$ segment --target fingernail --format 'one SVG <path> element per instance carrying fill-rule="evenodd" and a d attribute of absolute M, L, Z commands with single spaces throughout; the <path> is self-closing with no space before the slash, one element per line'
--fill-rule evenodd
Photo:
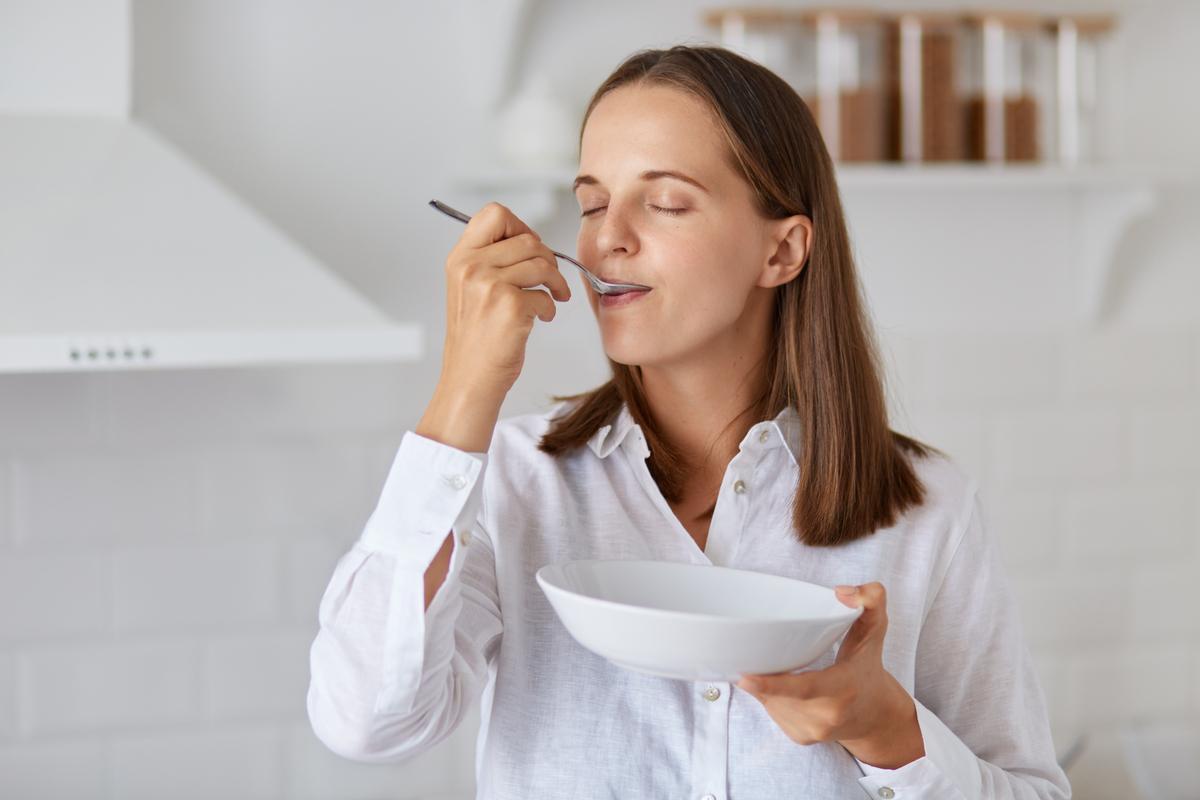
<path fill-rule="evenodd" d="M 852 595 L 857 593 L 858 589 L 857 586 L 847 585 L 839 585 L 835 587 L 836 591 L 843 594 L 848 594 Z"/>

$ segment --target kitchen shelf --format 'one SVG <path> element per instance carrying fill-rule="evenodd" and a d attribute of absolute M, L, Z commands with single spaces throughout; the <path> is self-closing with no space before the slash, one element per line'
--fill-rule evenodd
<path fill-rule="evenodd" d="M 1100 164 L 1073 166 L 1038 164 L 953 163 L 845 163 L 837 165 L 838 183 L 846 200 L 868 202 L 900 192 L 905 199 L 942 199 L 962 195 L 963 204 L 984 196 L 994 201 L 998 195 L 1031 193 L 1041 200 L 1036 214 L 1061 214 L 1061 234 L 1068 259 L 1072 260 L 1073 314 L 1082 320 L 1093 321 L 1100 316 L 1108 289 L 1114 251 L 1129 227 L 1154 207 L 1161 185 L 1198 182 L 1197 176 L 1157 164 Z M 571 193 L 575 165 L 523 168 L 483 168 L 468 172 L 452 183 L 458 199 L 471 207 L 470 214 L 492 199 L 505 204 L 534 227 L 549 221 L 557 212 L 574 203 Z M 1019 219 L 992 220 L 970 219 L 983 236 L 1010 236 Z M 1026 203 L 1009 204 L 1018 217 Z M 996 230 L 997 225 L 1008 226 L 1008 230 Z"/>

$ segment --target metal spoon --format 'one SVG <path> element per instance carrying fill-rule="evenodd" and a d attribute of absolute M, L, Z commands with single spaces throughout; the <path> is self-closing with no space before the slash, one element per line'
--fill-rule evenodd
<path fill-rule="evenodd" d="M 607 282 L 595 276 L 581 264 L 573 258 L 557 251 L 552 250 L 553 254 L 568 261 L 578 267 L 598 294 L 604 295 L 611 294 L 622 294 L 630 291 L 641 290 L 648 290 L 652 287 L 635 284 Z M 428 203 L 440 212 L 466 223 L 472 218 L 437 200 L 432 200 Z"/>

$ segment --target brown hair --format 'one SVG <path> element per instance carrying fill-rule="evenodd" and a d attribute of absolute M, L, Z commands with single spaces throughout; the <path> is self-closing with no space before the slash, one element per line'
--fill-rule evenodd
<path fill-rule="evenodd" d="M 896 514 L 923 501 L 925 489 L 903 451 L 923 457 L 940 450 L 890 430 L 876 344 L 864 306 L 831 160 L 811 112 L 793 88 L 767 68 L 721 47 L 678 45 L 665 50 L 645 49 L 627 58 L 595 91 L 581 123 L 580 144 L 589 116 L 602 97 L 625 84 L 665 85 L 692 94 L 712 110 L 729 146 L 730 163 L 752 186 L 760 212 L 772 220 L 803 213 L 812 220 L 814 231 L 806 269 L 776 290 L 773 319 L 775 340 L 766 357 L 764 390 L 745 411 L 754 420 L 771 419 L 790 404 L 801 420 L 802 442 L 798 455 L 799 481 L 792 505 L 793 525 L 800 542 L 816 547 L 847 543 L 895 522 Z M 650 451 L 648 467 L 666 500 L 677 502 L 690 472 L 679 451 L 659 434 L 642 390 L 641 369 L 609 360 L 614 377 L 595 390 L 552 398 L 557 401 L 579 401 L 569 412 L 556 418 L 539 443 L 539 450 L 557 456 L 583 446 L 602 425 L 613 422 L 623 402 L 643 431 Z"/>

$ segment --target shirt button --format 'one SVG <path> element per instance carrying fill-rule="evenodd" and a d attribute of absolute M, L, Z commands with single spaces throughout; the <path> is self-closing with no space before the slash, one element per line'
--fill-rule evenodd
<path fill-rule="evenodd" d="M 467 483 L 467 479 L 461 474 L 456 474 L 448 478 L 449 484 L 455 489 L 461 489 L 465 487 Z"/>
<path fill-rule="evenodd" d="M 883 786 L 878 789 L 878 795 L 885 800 L 889 800 L 894 797 L 895 793 L 893 789 L 887 786 Z"/>
<path fill-rule="evenodd" d="M 719 688 L 711 686 L 703 691 L 703 697 L 709 701 L 714 701 L 720 698 L 721 693 Z"/>
<path fill-rule="evenodd" d="M 746 486 L 743 480 L 738 479 L 733 485 L 734 492 L 740 494 L 744 494 L 746 490 Z"/>
<path fill-rule="evenodd" d="M 470 541 L 470 537 L 469 532 L 464 531 L 459 534 L 459 541 L 462 546 L 468 546 Z"/>
<path fill-rule="evenodd" d="M 763 429 L 759 434 L 759 442 L 764 443 L 768 441 L 769 435 L 769 430 Z"/>
<path fill-rule="evenodd" d="M 716 796 L 710 793 L 711 794 L 706 794 L 699 800 L 716 800 Z"/>

